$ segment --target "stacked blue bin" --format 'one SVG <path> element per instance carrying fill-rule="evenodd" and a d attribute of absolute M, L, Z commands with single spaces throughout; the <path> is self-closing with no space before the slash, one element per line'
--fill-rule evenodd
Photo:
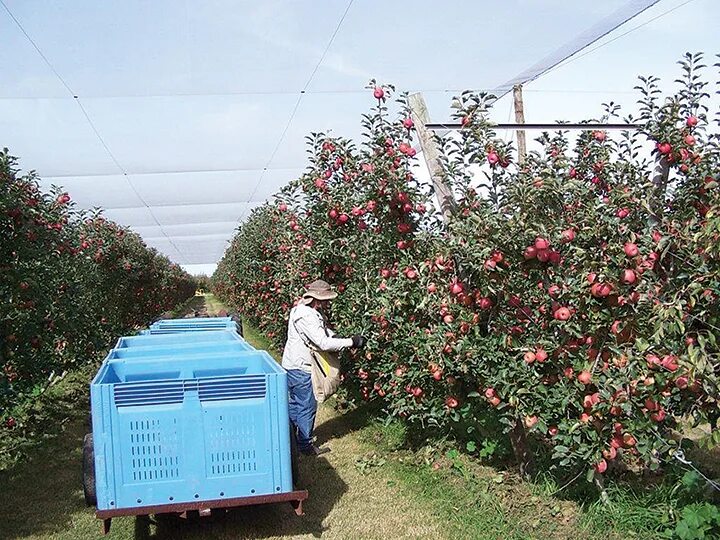
<path fill-rule="evenodd" d="M 107 510 L 134 509 L 141 514 L 143 508 L 281 494 L 293 491 L 286 373 L 267 352 L 254 349 L 237 332 L 231 319 L 209 319 L 223 329 L 207 328 L 208 319 L 161 320 L 156 328 L 162 332 L 121 338 L 107 356 L 91 385 L 95 485 L 98 515 Z"/>
<path fill-rule="evenodd" d="M 164 334 L 182 332 L 202 331 L 213 330 L 233 330 L 238 331 L 235 321 L 229 317 L 218 317 L 214 318 L 171 319 L 162 319 L 152 324 L 148 329 L 141 332 L 142 335 L 153 334 Z"/>

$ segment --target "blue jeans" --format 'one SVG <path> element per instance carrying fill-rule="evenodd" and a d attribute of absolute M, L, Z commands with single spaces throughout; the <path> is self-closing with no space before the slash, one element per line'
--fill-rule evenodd
<path fill-rule="evenodd" d="M 310 374 L 301 370 L 287 370 L 287 376 L 289 395 L 289 417 L 291 422 L 297 429 L 297 442 L 299 451 L 305 451 L 312 447 L 313 443 L 312 439 L 313 435 L 313 431 L 317 408 L 317 402 L 314 396 Z"/>

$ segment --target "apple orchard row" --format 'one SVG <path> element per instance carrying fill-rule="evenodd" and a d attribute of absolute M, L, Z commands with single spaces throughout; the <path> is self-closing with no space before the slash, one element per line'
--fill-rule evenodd
<path fill-rule="evenodd" d="M 332 306 L 334 326 L 343 334 L 362 333 L 370 338 L 365 350 L 345 355 L 344 391 L 349 399 L 372 401 L 382 413 L 437 433 L 450 431 L 469 441 L 512 435 L 513 444 L 551 451 L 555 468 L 589 468 L 590 475 L 625 465 L 657 467 L 674 443 L 672 433 L 683 418 L 716 423 L 720 282 L 719 153 L 717 111 L 706 110 L 707 94 L 715 89 L 694 76 L 703 71 L 696 56 L 683 59 L 686 76 L 675 95 L 660 96 L 655 78 L 645 78 L 639 88 L 640 130 L 610 136 L 603 130 L 584 131 L 572 143 L 565 132 L 541 134 L 541 148 L 519 165 L 511 145 L 497 137 L 487 119 L 489 96 L 469 92 L 458 97 L 456 117 L 465 129 L 440 141 L 442 179 L 455 197 L 446 221 L 434 209 L 432 189 L 415 178 L 412 142 L 415 130 L 404 95 L 393 102 L 394 88 L 371 84 L 372 110 L 361 119 L 366 137 L 360 145 L 314 133 L 309 139 L 310 159 L 307 172 L 278 193 L 277 200 L 256 210 L 239 230 L 213 278 L 216 291 L 282 347 L 288 312 L 307 283 L 319 277 L 330 281 L 341 294 Z"/>

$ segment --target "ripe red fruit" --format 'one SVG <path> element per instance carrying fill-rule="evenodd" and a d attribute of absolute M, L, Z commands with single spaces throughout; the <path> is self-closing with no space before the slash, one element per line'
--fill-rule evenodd
<path fill-rule="evenodd" d="M 496 392 L 494 388 L 490 387 L 485 390 L 484 394 L 487 399 L 492 399 L 490 398 L 496 397 Z"/>
<path fill-rule="evenodd" d="M 7 428 L 12 429 L 16 424 L 16 420 L 12 417 L 8 417 L 5 423 Z"/>
<path fill-rule="evenodd" d="M 617 451 L 616 447 L 612 446 L 610 448 L 606 449 L 603 450 L 602 453 L 605 459 L 611 460 L 615 459 L 617 455 Z"/>
<path fill-rule="evenodd" d="M 597 473 L 602 474 L 607 470 L 608 465 L 605 459 L 602 459 L 594 465 L 594 468 Z"/>
<path fill-rule="evenodd" d="M 493 303 L 491 299 L 486 297 L 483 297 L 479 299 L 478 304 L 481 310 L 486 310 L 492 308 L 493 304 Z"/>
<path fill-rule="evenodd" d="M 443 317 L 443 321 L 447 324 L 451 324 L 454 320 L 454 317 L 450 314 L 448 314 Z"/>
<path fill-rule="evenodd" d="M 631 285 L 635 283 L 637 279 L 635 271 L 631 269 L 624 269 L 622 275 L 622 282 L 628 285 Z"/>
<path fill-rule="evenodd" d="M 670 154 L 672 152 L 672 148 L 670 144 L 666 142 L 662 142 L 664 143 L 657 143 L 656 147 L 659 152 L 664 155 Z"/>
<path fill-rule="evenodd" d="M 560 294 L 561 290 L 559 286 L 555 285 L 553 285 L 548 288 L 548 293 L 552 298 L 556 297 Z"/>
<path fill-rule="evenodd" d="M 422 388 L 418 387 L 414 387 L 412 390 L 412 393 L 414 397 L 419 397 L 423 395 L 423 391 Z"/>
<path fill-rule="evenodd" d="M 537 259 L 541 262 L 547 262 L 550 258 L 550 251 L 546 249 L 542 249 L 537 251 Z"/>
<path fill-rule="evenodd" d="M 580 416 L 579 418 L 580 422 L 584 423 L 588 423 L 591 419 L 591 416 L 587 413 L 583 412 Z"/>
<path fill-rule="evenodd" d="M 616 215 L 618 218 L 623 219 L 628 216 L 630 212 L 628 208 L 622 208 L 617 210 Z"/>
<path fill-rule="evenodd" d="M 564 368 L 563 373 L 565 377 L 571 380 L 574 378 L 574 371 L 572 367 L 570 366 L 566 366 L 568 367 Z"/>
<path fill-rule="evenodd" d="M 629 257 L 634 257 L 638 255 L 639 251 L 637 245 L 633 243 L 629 242 L 627 242 L 624 246 L 624 250 L 625 254 Z"/>
<path fill-rule="evenodd" d="M 412 229 L 411 225 L 407 223 L 403 222 L 397 225 L 397 229 L 399 233 L 404 234 L 409 233 Z"/>
<path fill-rule="evenodd" d="M 698 123 L 698 118 L 692 115 L 686 119 L 686 125 L 689 127 L 695 127 Z"/>
<path fill-rule="evenodd" d="M 499 157 L 494 151 L 490 151 L 487 155 L 487 159 L 490 165 L 494 165 L 498 163 L 499 159 Z"/>
<path fill-rule="evenodd" d="M 484 266 L 486 270 L 490 271 L 494 271 L 496 267 L 497 263 L 492 259 L 489 259 L 485 261 Z"/>
<path fill-rule="evenodd" d="M 535 415 L 527 415 L 524 420 L 525 426 L 529 429 L 533 427 L 538 421 L 538 417 Z"/>
<path fill-rule="evenodd" d="M 659 409 L 658 411 L 651 414 L 650 416 L 653 421 L 658 423 L 663 421 L 666 417 L 666 413 L 663 409 Z"/>
<path fill-rule="evenodd" d="M 278 206 L 278 210 L 282 212 L 286 211 L 288 207 L 287 208 L 287 204 L 283 203 L 280 203 Z"/>
<path fill-rule="evenodd" d="M 554 317 L 556 320 L 565 321 L 569 320 L 571 316 L 571 314 L 570 310 L 566 307 L 561 307 L 554 311 Z"/>
<path fill-rule="evenodd" d="M 408 117 L 403 120 L 403 126 L 407 129 L 411 129 L 414 127 L 414 123 L 412 119 L 413 118 Z"/>
<path fill-rule="evenodd" d="M 500 398 L 496 396 L 495 397 L 489 398 L 489 402 L 492 406 L 497 407 L 501 402 Z"/>
<path fill-rule="evenodd" d="M 406 269 L 405 272 L 405 274 L 407 278 L 412 280 L 417 278 L 417 272 L 413 269 Z"/>
<path fill-rule="evenodd" d="M 635 446 L 636 442 L 637 442 L 634 436 L 629 433 L 626 433 L 622 435 L 622 440 L 624 445 L 630 447 Z"/>
<path fill-rule="evenodd" d="M 456 296 L 460 294 L 464 291 L 464 288 L 462 284 L 456 281 L 455 281 L 451 283 L 450 290 L 451 294 L 456 295 Z"/>
<path fill-rule="evenodd" d="M 687 376 L 679 376 L 675 381 L 675 386 L 680 389 L 684 389 L 688 387 L 689 382 Z"/>
<path fill-rule="evenodd" d="M 543 363 L 547 360 L 548 356 L 546 351 L 542 348 L 538 348 L 535 352 L 535 358 L 539 363 Z"/>
<path fill-rule="evenodd" d="M 535 258 L 537 255 L 537 251 L 534 246 L 529 246 L 524 250 L 524 255 L 525 259 L 529 260 Z"/>
<path fill-rule="evenodd" d="M 534 247 L 538 250 L 545 250 L 549 249 L 550 246 L 549 241 L 541 237 L 537 237 L 534 243 Z"/>
<path fill-rule="evenodd" d="M 559 432 L 559 430 L 557 426 L 550 426 L 548 429 L 548 435 L 552 437 L 556 436 Z"/>
<path fill-rule="evenodd" d="M 315 186 L 319 189 L 325 189 L 326 185 L 326 184 L 325 180 L 321 178 L 317 178 L 314 183 Z"/>
<path fill-rule="evenodd" d="M 397 248 L 401 250 L 407 249 L 409 247 L 410 243 L 404 240 L 401 240 L 396 243 Z"/>
<path fill-rule="evenodd" d="M 427 291 L 430 293 L 434 293 L 437 289 L 437 287 L 435 283 L 430 283 L 427 287 Z"/>
<path fill-rule="evenodd" d="M 684 137 L 684 141 L 688 146 L 692 146 L 695 144 L 696 140 L 694 136 L 692 135 L 687 135 Z"/>
<path fill-rule="evenodd" d="M 571 228 L 563 231 L 561 234 L 562 241 L 566 243 L 569 242 L 573 241 L 576 235 L 575 230 Z"/>
<path fill-rule="evenodd" d="M 377 99 L 379 100 L 383 99 L 384 95 L 384 91 L 382 87 L 375 87 L 373 92 L 373 96 Z"/>
<path fill-rule="evenodd" d="M 588 370 L 587 372 L 586 370 L 581 372 L 578 376 L 578 381 L 585 385 L 589 385 L 591 383 L 592 379 L 592 375 Z"/>
<path fill-rule="evenodd" d="M 606 137 L 606 133 L 603 131 L 597 130 L 593 132 L 593 136 L 596 141 L 601 142 L 605 141 Z"/>
<path fill-rule="evenodd" d="M 432 373 L 433 378 L 437 381 L 439 381 L 442 379 L 443 375 L 443 371 L 438 369 Z"/>
<path fill-rule="evenodd" d="M 371 200 L 366 203 L 366 207 L 368 211 L 373 212 L 376 208 L 377 204 L 376 201 L 372 200 Z"/>
<path fill-rule="evenodd" d="M 502 252 L 498 251 L 494 251 L 491 256 L 492 260 L 497 263 L 501 263 L 504 259 Z"/>
<path fill-rule="evenodd" d="M 676 371 L 679 367 L 678 360 L 676 356 L 672 355 L 667 355 L 662 358 L 661 364 L 664 368 L 672 372 Z"/>
<path fill-rule="evenodd" d="M 458 400 L 456 397 L 452 396 L 448 396 L 445 401 L 446 406 L 450 408 L 456 408 L 459 404 Z"/>
<path fill-rule="evenodd" d="M 536 357 L 535 353 L 531 351 L 527 351 L 524 355 L 524 360 L 527 364 L 531 364 L 535 361 Z"/>

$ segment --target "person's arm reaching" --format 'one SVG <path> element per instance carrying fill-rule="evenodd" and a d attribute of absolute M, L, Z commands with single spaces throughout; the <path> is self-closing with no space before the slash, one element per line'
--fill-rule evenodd
<path fill-rule="evenodd" d="M 305 316 L 300 318 L 295 321 L 297 331 L 308 340 L 313 345 L 322 351 L 334 352 L 346 348 L 353 347 L 355 344 L 352 338 L 338 338 L 327 335 L 318 317 Z"/>

